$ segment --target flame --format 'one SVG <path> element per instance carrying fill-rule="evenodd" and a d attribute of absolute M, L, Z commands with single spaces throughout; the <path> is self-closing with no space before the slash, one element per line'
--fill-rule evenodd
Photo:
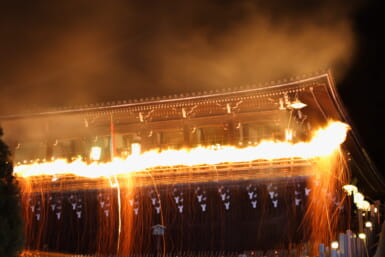
<path fill-rule="evenodd" d="M 82 177 L 95 178 L 109 177 L 119 175 L 125 175 L 133 172 L 137 172 L 157 167 L 174 166 L 215 165 L 214 164 L 244 162 L 259 160 L 269 160 L 289 158 L 299 158 L 306 159 L 329 156 L 345 141 L 347 132 L 350 127 L 346 124 L 341 122 L 331 121 L 326 127 L 316 131 L 310 141 L 304 142 L 293 143 L 285 141 L 262 141 L 259 145 L 242 148 L 238 148 L 233 146 L 220 146 L 198 147 L 190 149 L 182 149 L 178 150 L 172 149 L 161 151 L 149 151 L 141 154 L 135 153 L 125 158 L 115 158 L 110 162 L 103 163 L 95 162 L 88 163 L 80 159 L 70 162 L 65 159 L 59 159 L 52 161 L 18 165 L 14 167 L 14 172 L 17 177 L 48 176 L 71 174 Z"/>
<path fill-rule="evenodd" d="M 143 243 L 132 235 L 144 228 L 139 224 L 135 224 L 133 208 L 129 201 L 121 199 L 121 195 L 127 195 L 129 191 L 135 192 L 134 181 L 130 175 L 134 172 L 144 171 L 160 167 L 207 165 L 216 165 L 224 163 L 241 163 L 259 160 L 266 161 L 284 159 L 308 159 L 317 158 L 317 172 L 310 182 L 309 206 L 304 221 L 304 226 L 310 231 L 309 238 L 314 242 L 314 246 L 326 241 L 336 235 L 332 233 L 338 219 L 335 206 L 331 204 L 329 194 L 335 191 L 344 171 L 338 165 L 340 145 L 345 141 L 349 126 L 341 122 L 330 121 L 326 127 L 316 131 L 308 142 L 292 143 L 290 137 L 285 141 L 263 141 L 258 145 L 239 148 L 232 146 L 214 146 L 175 150 L 171 149 L 163 151 L 151 151 L 140 153 L 140 145 L 136 143 L 131 155 L 126 158 L 115 158 L 109 162 L 102 163 L 97 161 L 100 157 L 98 153 L 100 149 L 94 148 L 92 156 L 93 162 L 88 163 L 80 159 L 70 162 L 65 159 L 58 159 L 53 161 L 19 165 L 14 167 L 15 175 L 20 178 L 27 178 L 21 183 L 22 189 L 22 205 L 24 209 L 24 215 L 26 236 L 31 242 L 33 249 L 38 249 L 44 238 L 44 231 L 47 227 L 48 217 L 48 212 L 42 213 L 42 225 L 35 230 L 33 226 L 34 213 L 29 210 L 29 201 L 33 192 L 41 193 L 43 199 L 43 187 L 45 183 L 57 180 L 62 175 L 70 174 L 81 177 L 92 178 L 107 178 L 112 186 L 103 192 L 112 198 L 112 194 L 117 194 L 117 201 L 115 206 L 111 205 L 110 210 L 117 207 L 118 212 L 110 212 L 112 218 L 104 219 L 103 209 L 97 209 L 98 225 L 94 237 L 97 247 L 96 251 L 98 256 L 115 252 L 119 255 L 128 256 L 131 252 L 131 245 Z M 48 180 L 38 183 L 42 188 L 35 191 L 32 190 L 33 178 L 38 176 L 50 176 Z M 163 224 L 163 213 L 161 212 L 161 224 Z M 124 176 L 120 180 L 116 176 Z"/>

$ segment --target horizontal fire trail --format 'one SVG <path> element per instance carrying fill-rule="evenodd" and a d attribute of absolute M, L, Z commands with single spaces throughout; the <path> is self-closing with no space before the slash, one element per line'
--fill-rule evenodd
<path fill-rule="evenodd" d="M 130 173 L 158 167 L 183 166 L 208 165 L 214 165 L 224 163 L 230 163 L 245 162 L 257 160 L 270 160 L 290 158 L 308 159 L 327 156 L 331 155 L 345 140 L 349 126 L 343 122 L 330 121 L 326 127 L 316 131 L 309 142 L 304 142 L 292 143 L 288 141 L 262 141 L 259 145 L 242 148 L 238 148 L 233 146 L 221 146 L 199 147 L 188 149 L 156 151 L 150 151 L 142 153 L 134 153 L 124 159 L 115 157 L 112 161 L 103 163 L 97 162 L 88 163 L 80 159 L 70 162 L 65 159 L 59 159 L 48 162 L 39 162 L 14 166 L 14 172 L 17 177 L 52 176 L 71 174 L 77 176 L 89 178 L 99 178 L 130 174 Z"/>

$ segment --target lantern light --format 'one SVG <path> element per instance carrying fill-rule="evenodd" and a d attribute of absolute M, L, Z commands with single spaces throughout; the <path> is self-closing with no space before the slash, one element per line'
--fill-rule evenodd
<path fill-rule="evenodd" d="M 364 197 L 362 193 L 356 192 L 355 194 L 354 192 L 354 197 L 353 199 L 354 203 L 358 204 L 360 202 L 364 201 Z"/>
<path fill-rule="evenodd" d="M 370 203 L 368 201 L 364 200 L 357 202 L 356 203 L 357 208 L 365 211 L 370 211 Z"/>
<path fill-rule="evenodd" d="M 300 109 L 301 109 L 307 106 L 308 105 L 302 102 L 297 98 L 298 99 L 296 99 L 291 103 L 289 105 L 290 108 L 299 110 Z"/>
<path fill-rule="evenodd" d="M 351 196 L 353 194 L 358 193 L 358 188 L 356 186 L 352 185 L 344 185 L 343 188 L 348 195 Z"/>
<path fill-rule="evenodd" d="M 101 157 L 101 153 L 102 151 L 101 147 L 95 146 L 91 148 L 90 157 L 91 160 L 94 161 L 99 161 Z"/>
<path fill-rule="evenodd" d="M 131 146 L 131 154 L 136 156 L 140 154 L 141 152 L 141 144 L 139 143 L 132 143 Z"/>
<path fill-rule="evenodd" d="M 366 238 L 366 234 L 364 233 L 359 233 L 358 236 L 360 239 L 365 240 Z"/>
<path fill-rule="evenodd" d="M 339 245 L 338 241 L 332 241 L 331 244 L 331 248 L 334 249 L 338 249 Z"/>

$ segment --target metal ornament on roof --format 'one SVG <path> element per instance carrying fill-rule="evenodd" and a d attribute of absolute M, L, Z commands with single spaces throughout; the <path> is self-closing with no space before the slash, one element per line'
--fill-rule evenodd
<path fill-rule="evenodd" d="M 257 190 L 257 186 L 253 184 L 249 184 L 246 188 L 247 193 L 248 197 L 248 198 L 253 209 L 255 209 L 257 208 L 257 204 L 258 200 L 257 201 L 258 195 Z"/>
<path fill-rule="evenodd" d="M 63 202 L 62 197 L 56 196 L 50 196 L 49 199 L 49 203 L 50 209 L 55 215 L 58 221 L 59 220 L 60 220 L 62 216 L 63 204 Z"/>
<path fill-rule="evenodd" d="M 126 193 L 126 198 L 128 198 L 128 202 L 129 204 L 133 209 L 134 214 L 137 215 L 139 214 L 139 195 L 138 193 L 134 193 L 130 191 Z"/>
<path fill-rule="evenodd" d="M 278 189 L 277 185 L 273 185 L 273 183 L 269 183 L 267 186 L 268 193 L 274 208 L 277 208 L 278 206 Z"/>
<path fill-rule="evenodd" d="M 294 194 L 295 198 L 294 196 L 295 204 L 296 206 L 300 206 L 303 202 L 304 196 L 304 190 L 303 186 L 299 183 L 297 183 L 295 187 Z"/>
<path fill-rule="evenodd" d="M 226 211 L 230 210 L 230 203 L 231 197 L 230 190 L 229 188 L 222 185 L 220 187 L 219 185 L 218 191 L 220 198 L 224 205 Z"/>
<path fill-rule="evenodd" d="M 110 213 L 111 201 L 111 200 L 109 195 L 106 195 L 100 192 L 97 197 L 98 202 L 99 204 L 99 206 L 106 217 L 108 217 Z"/>
<path fill-rule="evenodd" d="M 183 206 L 184 200 L 183 195 L 184 195 L 183 191 L 182 191 L 176 187 L 173 190 L 173 198 L 177 207 L 179 213 L 183 213 L 183 212 L 184 204 Z"/>
<path fill-rule="evenodd" d="M 41 202 L 42 204 L 40 197 L 37 198 L 39 199 L 30 198 L 29 201 L 29 205 L 30 209 L 33 214 L 33 215 L 37 221 L 40 221 L 41 215 Z"/>
<path fill-rule="evenodd" d="M 148 193 L 150 200 L 151 200 L 151 204 L 154 208 L 157 214 L 160 214 L 161 208 L 161 203 L 160 194 L 153 189 L 150 189 Z"/>
<path fill-rule="evenodd" d="M 195 194 L 197 202 L 200 207 L 202 212 L 206 212 L 207 210 L 207 201 L 206 190 L 201 188 L 202 187 L 198 186 L 195 189 Z"/>
<path fill-rule="evenodd" d="M 76 215 L 78 219 L 81 219 L 82 217 L 83 199 L 79 196 L 75 194 L 71 194 L 68 198 L 68 200 L 71 205 L 71 207 L 73 211 Z"/>

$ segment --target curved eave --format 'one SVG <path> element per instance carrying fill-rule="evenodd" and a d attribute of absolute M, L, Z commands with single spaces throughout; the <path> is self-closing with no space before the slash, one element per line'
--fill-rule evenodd
<path fill-rule="evenodd" d="M 349 133 L 347 141 L 344 146 L 348 152 L 352 153 L 352 159 L 351 163 L 353 176 L 358 178 L 358 183 L 362 188 L 363 192 L 372 197 L 385 196 L 385 181 L 367 154 L 345 108 L 340 98 L 333 80 L 332 74 L 329 72 L 308 77 L 281 83 L 276 83 L 272 82 L 267 85 L 259 87 L 238 89 L 231 90 L 203 92 L 187 95 L 174 96 L 137 100 L 126 103 L 103 106 L 92 106 L 52 111 L 41 112 L 30 114 L 26 114 L 1 116 L 0 120 L 16 120 L 18 119 L 48 117 L 66 115 L 72 115 L 94 113 L 113 113 L 125 110 L 166 107 L 171 105 L 186 106 L 197 101 L 210 101 L 214 102 L 220 99 L 230 99 L 236 97 L 242 97 L 248 95 L 257 95 L 261 97 L 269 97 L 269 94 L 283 94 L 297 90 L 312 89 L 313 86 L 322 87 L 327 91 L 327 97 L 323 100 L 328 106 L 328 114 L 332 117 L 337 117 L 342 121 L 348 123 L 352 128 Z"/>
<path fill-rule="evenodd" d="M 285 91 L 294 87 L 328 78 L 326 73 L 282 83 L 275 84 L 272 81 L 269 86 L 258 87 L 243 89 L 228 89 L 223 92 L 202 92 L 194 93 L 188 96 L 171 96 L 147 100 L 145 99 L 133 100 L 127 103 L 111 105 L 86 107 L 72 108 L 61 110 L 47 111 L 25 114 L 15 114 L 0 116 L 0 120 L 9 120 L 29 118 L 46 117 L 60 115 L 68 115 L 95 112 L 104 112 L 108 111 L 113 112 L 120 109 L 159 105 L 175 104 L 192 101 L 200 101 L 223 97 L 229 97 L 235 94 L 239 95 L 250 94 L 263 94 L 264 92 L 275 91 Z"/>
<path fill-rule="evenodd" d="M 343 104 L 341 99 L 337 91 L 336 86 L 330 71 L 326 74 L 327 76 L 329 93 L 337 111 L 340 116 L 342 121 L 350 125 L 351 129 L 348 135 L 347 141 L 345 144 L 348 151 L 351 155 L 350 165 L 352 169 L 353 180 L 356 177 L 361 190 L 366 194 L 364 195 L 377 199 L 385 195 L 385 180 L 375 165 L 370 158 L 361 142 L 360 136 L 355 128 L 354 123 L 350 118 L 346 109 Z"/>

